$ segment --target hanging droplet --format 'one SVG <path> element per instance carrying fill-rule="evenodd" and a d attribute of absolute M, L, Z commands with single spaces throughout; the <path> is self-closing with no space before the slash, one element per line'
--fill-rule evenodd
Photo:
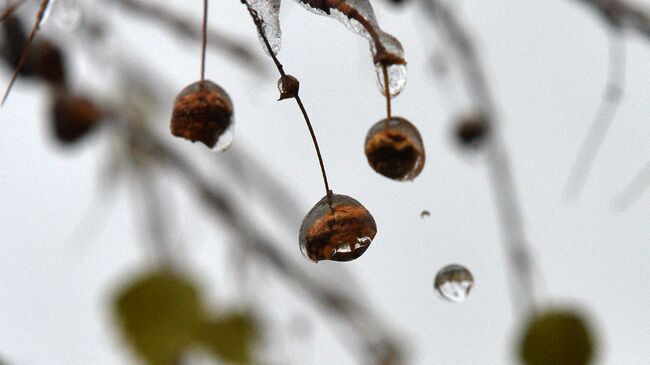
<path fill-rule="evenodd" d="M 478 149 L 482 147 L 489 134 L 489 125 L 485 118 L 480 114 L 473 114 L 460 118 L 455 124 L 455 132 L 457 141 L 459 145 L 465 148 L 469 148 Z"/>
<path fill-rule="evenodd" d="M 377 229 L 374 219 L 364 206 L 354 199 L 345 195 L 331 194 L 331 207 L 327 196 L 320 200 L 308 213 L 304 219 L 300 228 L 299 241 L 301 251 L 306 258 L 314 262 L 323 260 L 344 261 L 351 261 L 361 256 L 369 246 L 376 235 Z"/>
<path fill-rule="evenodd" d="M 278 81 L 278 88 L 280 92 L 280 96 L 279 100 L 282 100 L 297 97 L 299 90 L 299 80 L 291 75 L 283 75 Z"/>
<path fill-rule="evenodd" d="M 421 219 L 422 218 L 430 217 L 431 213 L 427 210 L 423 210 L 420 215 Z"/>
<path fill-rule="evenodd" d="M 176 98 L 171 121 L 171 133 L 175 136 L 187 139 L 193 142 L 199 141 L 215 151 L 222 151 L 229 147 L 232 142 L 234 133 L 233 107 L 230 97 L 223 89 L 212 81 L 205 80 L 193 83 L 184 89 Z"/>
<path fill-rule="evenodd" d="M 365 143 L 365 153 L 371 167 L 380 174 L 389 178 L 400 181 L 411 180 L 418 176 L 424 167 L 425 153 L 422 138 L 416 127 L 404 118 L 398 117 L 380 120 L 368 132 Z"/>
<path fill-rule="evenodd" d="M 406 65 L 400 64 L 395 64 L 387 67 L 389 84 L 389 90 L 391 98 L 396 96 L 400 94 L 405 87 L 407 79 L 407 72 Z M 383 65 L 376 65 L 377 84 L 381 92 L 385 97 L 385 89 L 383 69 Z"/>
<path fill-rule="evenodd" d="M 65 92 L 60 92 L 55 95 L 51 110 L 52 122 L 52 126 L 55 137 L 61 142 L 65 144 L 71 144 L 80 140 L 97 126 L 103 115 L 102 111 L 97 108 L 92 102 L 82 97 L 69 94 Z"/>
<path fill-rule="evenodd" d="M 586 365 L 591 363 L 594 357 L 595 349 L 595 341 L 587 323 L 581 314 L 567 309 L 553 309 L 534 313 L 526 326 L 520 345 L 520 355 L 524 364 L 531 365 Z"/>
<path fill-rule="evenodd" d="M 474 283 L 473 277 L 470 271 L 463 266 L 454 264 L 443 267 L 437 274 L 434 281 L 434 288 L 444 299 L 455 302 L 462 302 L 467 298 Z"/>

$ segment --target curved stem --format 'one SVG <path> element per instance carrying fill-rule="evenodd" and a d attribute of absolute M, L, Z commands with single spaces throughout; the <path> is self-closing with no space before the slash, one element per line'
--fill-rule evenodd
<path fill-rule="evenodd" d="M 302 114 L 312 139 L 319 163 L 321 171 L 326 194 L 330 208 L 332 208 L 332 192 L 330 189 L 323 159 L 315 133 L 306 109 L 297 91 L 294 97 Z M 275 54 L 264 32 L 261 19 L 259 17 L 258 13 L 253 9 L 251 7 L 247 0 L 240 0 L 246 7 L 257 28 L 259 34 L 263 41 L 266 48 L 281 76 L 282 77 L 286 76 L 283 66 Z"/>

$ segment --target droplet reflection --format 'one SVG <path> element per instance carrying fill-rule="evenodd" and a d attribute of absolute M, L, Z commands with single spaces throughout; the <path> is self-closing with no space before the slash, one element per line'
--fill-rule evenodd
<path fill-rule="evenodd" d="M 444 299 L 455 302 L 463 302 L 467 298 L 474 283 L 474 279 L 470 271 L 462 265 L 453 264 L 443 267 L 437 274 L 434 283 L 434 288 Z"/>

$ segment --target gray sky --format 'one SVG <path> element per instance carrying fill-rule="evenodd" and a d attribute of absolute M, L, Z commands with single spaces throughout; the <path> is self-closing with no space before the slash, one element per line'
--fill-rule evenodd
<path fill-rule="evenodd" d="M 334 20 L 309 14 L 292 1 L 282 5 L 283 46 L 279 55 L 289 73 L 301 79 L 301 94 L 312 116 L 334 191 L 355 197 L 373 213 L 380 233 L 361 259 L 345 264 L 369 302 L 404 339 L 416 364 L 514 364 L 513 350 L 522 321 L 512 312 L 507 283 L 509 279 L 486 173 L 480 159 L 461 154 L 450 141 L 449 103 L 443 101 L 431 72 L 431 57 L 437 46 L 417 5 L 395 10 L 384 2 L 373 2 L 381 27 L 401 39 L 409 64 L 409 80 L 404 92 L 393 101 L 394 114 L 411 119 L 424 136 L 428 164 L 414 183 L 394 183 L 372 172 L 362 151 L 366 130 L 384 115 L 384 101 L 377 88 L 367 43 Z M 614 210 L 612 200 L 650 158 L 648 116 L 650 112 L 650 41 L 628 36 L 628 82 L 622 107 L 598 157 L 583 195 L 575 205 L 564 202 L 560 196 L 574 157 L 599 102 L 607 75 L 607 34 L 599 18 L 573 0 L 466 0 L 460 5 L 479 46 L 496 97 L 537 268 L 542 305 L 574 304 L 590 317 L 599 336 L 599 364 L 647 364 L 650 359 L 650 313 L 646 309 L 649 298 L 650 256 L 649 195 L 623 213 Z M 0 112 L 0 245 L 0 354 L 18 365 L 55 364 L 114 364 L 134 361 L 127 352 L 114 350 L 121 345 L 105 305 L 122 278 L 148 263 L 133 209 L 134 194 L 125 183 L 102 209 L 111 212 L 107 225 L 93 242 L 72 242 L 68 240 L 91 201 L 107 143 L 88 142 L 69 152 L 51 142 L 44 119 L 47 91 L 30 83 L 18 83 L 10 100 Z M 236 107 L 236 145 L 253 150 L 297 196 L 305 212 L 323 196 L 320 176 L 308 134 L 293 102 L 276 103 L 275 76 L 261 80 L 218 52 L 210 52 L 207 75 L 230 92 Z M 117 18 L 115 10 L 105 15 L 122 26 L 119 50 L 167 77 L 160 82 L 178 91 L 198 77 L 198 48 L 146 22 Z M 195 223 L 190 219 L 198 210 L 185 193 L 172 193 L 188 263 L 214 297 L 238 301 L 224 263 L 226 241 L 233 238 L 210 228 L 208 220 Z M 293 364 L 354 363 L 334 337 L 337 333 L 318 321 L 311 341 L 289 341 L 268 352 Z M 452 304 L 438 299 L 431 284 L 437 270 L 448 263 L 462 263 L 471 269 L 477 283 L 466 303 Z M 252 24 L 239 1 L 212 3 L 210 25 L 247 39 L 261 53 Z M 292 289 L 256 273 L 255 280 L 272 282 L 260 289 L 260 303 L 285 303 L 275 322 L 286 323 L 296 313 L 311 313 L 302 300 L 293 301 Z M 81 88 L 101 88 L 85 58 L 77 57 L 76 85 Z M 184 13 L 199 17 L 199 2 L 169 1 Z M 290 253 L 299 258 L 296 229 L 286 240 Z M 199 153 L 201 148 L 176 140 L 176 145 Z M 432 212 L 430 218 L 420 219 L 423 208 Z M 168 118 L 163 110 L 160 123 L 167 126 Z"/>

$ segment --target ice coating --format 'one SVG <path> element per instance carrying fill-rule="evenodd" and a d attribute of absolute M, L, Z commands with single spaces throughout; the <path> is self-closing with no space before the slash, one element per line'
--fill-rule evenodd
<path fill-rule="evenodd" d="M 345 195 L 331 194 L 331 207 L 327 196 L 320 200 L 305 217 L 300 228 L 299 241 L 301 251 L 305 257 L 311 261 L 316 262 L 323 260 L 344 261 L 354 260 L 362 255 L 370 245 L 376 234 L 377 228 L 374 220 L 370 213 L 357 200 Z"/>
<path fill-rule="evenodd" d="M 248 3 L 251 9 L 253 9 L 257 14 L 262 24 L 262 28 L 274 54 L 277 55 L 281 47 L 281 29 L 279 19 L 279 15 L 281 0 L 249 0 Z M 268 49 L 265 44 L 262 36 L 258 34 L 263 50 L 269 55 Z"/>
<path fill-rule="evenodd" d="M 415 126 L 406 119 L 399 117 L 393 117 L 381 120 L 371 127 L 366 137 L 364 149 L 369 164 L 376 172 L 384 176 L 397 181 L 410 181 L 417 177 L 423 169 L 425 162 L 425 151 L 421 135 Z"/>
<path fill-rule="evenodd" d="M 301 5 L 311 12 L 336 19 L 342 22 L 348 29 L 361 36 L 368 39 L 374 62 L 378 70 L 378 76 L 382 75 L 379 84 L 380 91 L 385 94 L 382 65 L 388 66 L 390 91 L 391 97 L 399 94 L 403 89 L 406 83 L 407 74 L 403 48 L 400 42 L 393 36 L 381 30 L 379 26 L 372 7 L 368 0 L 295 0 Z"/>

